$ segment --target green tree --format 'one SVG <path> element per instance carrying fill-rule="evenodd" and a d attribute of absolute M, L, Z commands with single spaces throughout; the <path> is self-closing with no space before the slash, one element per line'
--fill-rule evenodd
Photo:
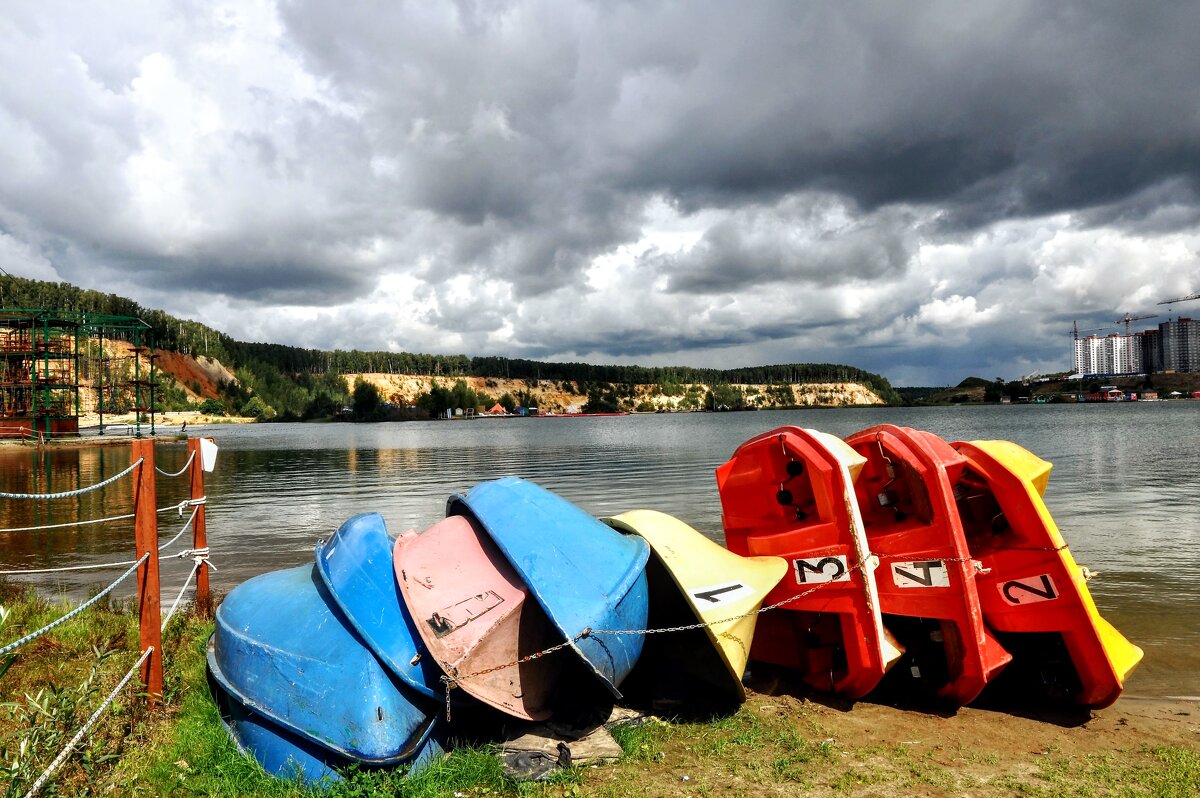
<path fill-rule="evenodd" d="M 366 421 L 377 420 L 383 407 L 383 399 L 377 387 L 374 384 L 358 378 L 355 383 L 352 399 L 352 405 L 355 421 Z"/>
<path fill-rule="evenodd" d="M 274 408 L 264 402 L 260 396 L 254 396 L 244 404 L 241 410 L 241 415 L 245 417 L 252 417 L 261 420 L 270 420 L 276 417 L 276 412 Z"/>
<path fill-rule="evenodd" d="M 198 407 L 199 412 L 207 415 L 224 416 L 226 413 L 225 405 L 218 400 L 214 399 L 206 399 Z"/>

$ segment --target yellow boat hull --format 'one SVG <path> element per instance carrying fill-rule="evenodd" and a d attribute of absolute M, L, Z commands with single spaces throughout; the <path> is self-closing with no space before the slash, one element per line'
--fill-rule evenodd
<path fill-rule="evenodd" d="M 788 570 L 786 560 L 771 556 L 743 557 L 731 552 L 680 520 L 658 511 L 635 510 L 602 520 L 620 531 L 639 535 L 649 543 L 653 556 L 669 580 L 669 586 L 657 585 L 680 595 L 690 611 L 690 623 L 704 623 L 704 635 L 719 657 L 723 672 L 706 674 L 709 682 L 722 685 L 738 700 L 745 698 L 742 682 L 760 607 L 764 598 L 780 581 Z M 652 597 L 655 593 L 655 569 L 650 571 Z M 652 616 L 652 628 L 657 625 Z"/>

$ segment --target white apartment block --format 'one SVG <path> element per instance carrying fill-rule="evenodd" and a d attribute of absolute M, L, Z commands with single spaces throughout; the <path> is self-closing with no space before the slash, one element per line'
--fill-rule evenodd
<path fill-rule="evenodd" d="M 1135 374 L 1162 371 L 1200 371 L 1200 323 L 1185 316 L 1176 320 L 1160 323 L 1158 328 L 1131 335 L 1111 334 L 1103 337 L 1095 335 L 1075 339 L 1073 356 L 1075 372 L 1079 374 Z"/>

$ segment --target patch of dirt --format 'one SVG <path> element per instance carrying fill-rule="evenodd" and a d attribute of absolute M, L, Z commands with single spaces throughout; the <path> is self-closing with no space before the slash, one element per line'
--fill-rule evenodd
<path fill-rule="evenodd" d="M 603 794 L 615 784 L 637 779 L 639 795 L 654 796 L 847 796 L 1007 796 L 1017 794 L 1105 794 L 1120 783 L 1133 795 L 1160 795 L 1151 775 L 1164 769 L 1156 751 L 1165 746 L 1192 751 L 1200 750 L 1200 702 L 1125 697 L 1105 710 L 967 707 L 945 712 L 921 711 L 865 701 L 850 704 L 806 693 L 803 688 L 777 680 L 753 682 L 742 711 L 729 721 L 676 727 L 648 761 L 624 762 L 610 772 L 590 771 L 581 794 Z M 1187 784 L 1175 785 L 1173 794 L 1186 795 L 1200 775 L 1191 770 Z"/>
<path fill-rule="evenodd" d="M 235 382 L 235 376 L 218 361 L 202 356 L 195 358 L 191 356 L 164 350 L 157 350 L 156 368 L 175 379 L 193 400 L 220 399 L 219 382 Z"/>

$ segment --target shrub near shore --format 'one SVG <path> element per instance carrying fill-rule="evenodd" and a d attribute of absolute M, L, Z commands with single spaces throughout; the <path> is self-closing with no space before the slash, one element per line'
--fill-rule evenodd
<path fill-rule="evenodd" d="M 1200 794 L 1200 707 L 1193 703 L 1126 699 L 1102 712 L 1024 718 L 1004 710 L 969 707 L 945 716 L 862 701 L 850 707 L 805 692 L 780 673 L 751 678 L 748 702 L 734 715 L 702 722 L 651 721 L 614 732 L 626 753 L 615 765 L 563 771 L 549 782 L 519 784 L 503 774 L 493 746 L 463 747 L 419 776 L 406 780 L 400 771 L 353 774 L 326 793 L 333 796 L 388 795 L 425 796 L 593 796 L 892 795 L 1057 796 L 1076 795 L 1189 796 Z M 174 618 L 164 639 L 166 684 L 162 711 L 147 715 L 134 689 L 128 688 L 42 794 L 51 795 L 193 796 L 294 796 L 319 794 L 293 783 L 273 779 L 235 749 L 223 730 L 205 680 L 204 647 L 213 624 L 193 614 Z M 137 620 L 125 605 L 103 603 L 24 648 L 0 682 L 4 710 L 0 720 L 0 767 L 8 777 L 4 797 L 21 795 L 133 661 L 137 645 Z M 61 615 L 67 607 L 9 588 L 1 594 L 9 615 L 0 639 L 9 640 Z"/>

